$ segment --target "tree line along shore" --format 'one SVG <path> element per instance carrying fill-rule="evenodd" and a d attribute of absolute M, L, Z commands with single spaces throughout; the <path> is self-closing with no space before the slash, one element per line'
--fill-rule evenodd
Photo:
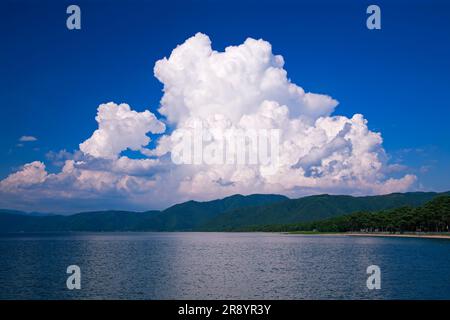
<path fill-rule="evenodd" d="M 419 207 L 415 207 L 405 206 L 393 209 L 374 212 L 366 212 L 362 211 L 317 221 L 288 224 L 254 226 L 244 228 L 238 231 L 296 232 L 301 233 L 375 233 L 383 234 L 408 233 L 448 233 L 450 224 L 450 196 L 439 196 Z"/>

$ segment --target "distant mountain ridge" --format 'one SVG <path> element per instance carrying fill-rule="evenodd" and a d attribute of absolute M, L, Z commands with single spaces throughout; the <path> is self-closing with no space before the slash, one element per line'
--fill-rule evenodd
<path fill-rule="evenodd" d="M 0 213 L 5 213 L 22 215 L 27 216 L 47 216 L 54 215 L 50 213 L 36 212 L 27 212 L 16 210 L 4 209 L 0 209 Z"/>
<path fill-rule="evenodd" d="M 255 194 L 247 196 L 234 195 L 221 199 L 203 202 L 189 201 L 172 206 L 162 211 L 155 210 L 143 212 L 119 211 L 110 210 L 79 213 L 65 216 L 61 215 L 31 216 L 29 214 L 18 211 L 0 209 L 0 232 L 49 232 L 72 231 L 194 231 L 217 215 L 229 210 L 267 204 L 287 200 L 286 196 L 267 194 Z"/>
<path fill-rule="evenodd" d="M 271 194 L 235 195 L 221 199 L 203 202 L 191 201 L 178 204 L 161 211 L 156 210 L 143 212 L 117 211 L 111 210 L 107 211 L 85 212 L 67 216 L 35 213 L 29 214 L 12 210 L 0 210 L 0 232 L 54 232 L 77 231 L 217 231 L 230 230 L 257 225 L 281 224 L 305 222 L 330 218 L 359 211 L 375 211 L 405 206 L 417 207 L 439 195 L 450 195 L 450 192 L 443 193 L 427 192 L 414 192 L 410 193 L 396 193 L 387 195 L 359 197 L 336 195 L 318 195 L 305 197 L 297 199 L 290 199 L 284 196 Z"/>
<path fill-rule="evenodd" d="M 285 224 L 302 222 L 315 221 L 353 213 L 359 211 L 376 211 L 395 208 L 405 206 L 417 207 L 422 205 L 439 195 L 450 195 L 450 192 L 441 193 L 429 192 L 412 192 L 408 193 L 394 193 L 386 195 L 356 197 L 345 195 L 331 195 L 325 194 L 305 197 L 297 199 L 291 199 L 277 203 L 249 208 L 242 208 L 226 212 L 213 219 L 203 226 L 203 230 L 225 230 L 256 225 Z"/>

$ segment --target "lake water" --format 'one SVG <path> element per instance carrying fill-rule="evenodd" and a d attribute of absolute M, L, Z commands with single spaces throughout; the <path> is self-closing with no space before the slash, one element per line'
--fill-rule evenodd
<path fill-rule="evenodd" d="M 288 235 L 269 233 L 74 233 L 70 234 L 32 234 L 0 235 L 0 299 L 450 299 L 450 240 L 436 239 Z M 81 268 L 81 290 L 67 290 L 66 285 L 66 267 L 74 264 Z M 366 268 L 373 263 L 381 268 L 381 290 L 368 290 Z"/>

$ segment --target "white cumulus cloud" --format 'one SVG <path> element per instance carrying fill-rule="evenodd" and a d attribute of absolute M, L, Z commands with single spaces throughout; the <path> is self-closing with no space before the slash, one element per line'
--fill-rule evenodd
<path fill-rule="evenodd" d="M 356 114 L 351 118 L 331 115 L 338 103 L 335 99 L 323 94 L 309 93 L 288 79 L 282 56 L 273 54 L 270 43 L 262 40 L 248 39 L 241 45 L 228 47 L 222 52 L 213 51 L 208 36 L 199 33 L 174 49 L 169 57 L 158 61 L 154 69 L 155 75 L 164 85 L 164 94 L 159 112 L 177 127 L 170 140 L 163 136 L 154 153 L 160 155 L 174 150 L 169 141 L 175 141 L 201 122 L 205 135 L 210 137 L 206 144 L 212 145 L 220 143 L 223 130 L 238 130 L 273 129 L 281 131 L 280 160 L 275 174 L 262 165 L 200 165 L 185 169 L 187 175 L 178 185 L 179 193 L 198 198 L 212 198 L 234 193 L 273 192 L 295 195 L 321 192 L 362 194 L 383 193 L 407 190 L 415 180 L 415 176 L 407 175 L 399 179 L 385 177 L 387 158 L 383 148 L 381 134 L 369 130 L 362 114 Z"/>
<path fill-rule="evenodd" d="M 287 72 L 283 69 L 284 61 L 282 56 L 273 54 L 271 44 L 263 40 L 247 39 L 242 45 L 226 47 L 225 52 L 217 52 L 212 49 L 210 39 L 206 35 L 199 33 L 174 49 L 169 57 L 157 61 L 154 70 L 155 75 L 164 85 L 164 95 L 161 100 L 161 107 L 158 111 L 164 115 L 172 122 L 181 123 L 189 117 L 199 117 L 204 118 L 218 114 L 222 114 L 232 121 L 238 121 L 245 114 L 251 114 L 258 111 L 260 106 L 265 100 L 276 101 L 281 105 L 288 105 L 292 116 L 297 117 L 315 118 L 329 115 L 337 104 L 337 101 L 326 95 L 307 93 L 300 87 L 290 82 L 287 76 Z"/>
<path fill-rule="evenodd" d="M 158 120 L 155 115 L 147 110 L 143 112 L 138 112 L 131 110 L 129 105 L 124 103 L 118 105 L 112 102 L 99 105 L 96 119 L 99 127 L 92 135 L 89 139 L 80 144 L 81 151 L 94 157 L 107 158 L 115 158 L 124 150 L 129 149 L 137 151 L 150 142 L 150 138 L 146 133 L 161 133 L 165 131 L 165 127 L 164 123 Z"/>
<path fill-rule="evenodd" d="M 104 207 L 110 208 L 111 199 L 125 207 L 146 209 L 154 207 L 164 207 L 174 203 L 190 199 L 206 200 L 236 193 L 281 193 L 292 197 L 321 193 L 374 194 L 407 191 L 417 178 L 409 174 L 396 178 L 389 176 L 396 164 L 390 164 L 383 148 L 381 134 L 370 130 L 364 115 L 356 114 L 349 118 L 335 114 L 338 101 L 327 95 L 308 92 L 289 79 L 282 56 L 274 54 L 270 42 L 248 38 L 242 45 L 228 47 L 222 52 L 215 51 L 208 36 L 198 33 L 174 49 L 169 57 L 156 61 L 154 73 L 164 86 L 159 111 L 166 118 L 160 121 L 151 111 L 136 112 L 126 104 L 105 103 L 99 106 L 96 120 L 99 126 L 88 139 L 80 144 L 80 150 L 73 155 L 66 152 L 52 154 L 48 156 L 64 163 L 59 173 L 49 174 L 41 162 L 32 162 L 0 182 L 0 203 L 14 192 L 21 192 L 39 203 L 43 198 L 62 199 L 61 206 L 69 199 L 80 199 L 91 204 L 90 199 L 104 202 Z M 217 147 L 223 140 L 224 132 L 230 131 L 266 129 L 279 131 L 279 159 L 274 170 L 269 170 L 266 164 L 208 164 L 204 162 L 197 164 L 174 164 L 171 159 L 177 141 L 199 124 L 203 127 L 204 147 Z M 121 153 L 127 149 L 139 151 L 148 158 L 131 159 Z M 149 134 L 159 134 L 154 150 L 148 147 L 150 140 Z M 167 134 L 165 122 L 172 130 Z"/>
<path fill-rule="evenodd" d="M 39 161 L 36 161 L 26 164 L 18 171 L 9 175 L 8 177 L 0 181 L 0 190 L 6 190 L 13 191 L 22 188 L 27 188 L 27 187 L 41 183 L 45 181 L 48 175 L 46 169 L 45 164 Z"/>

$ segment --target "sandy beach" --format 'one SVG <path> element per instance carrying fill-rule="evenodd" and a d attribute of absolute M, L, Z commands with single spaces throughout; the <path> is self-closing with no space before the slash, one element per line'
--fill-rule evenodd
<path fill-rule="evenodd" d="M 343 235 L 352 236 L 361 236 L 368 237 L 366 236 L 375 237 L 398 237 L 415 238 L 446 239 L 450 239 L 450 234 L 395 234 L 375 233 L 343 233 Z"/>
<path fill-rule="evenodd" d="M 351 232 L 331 233 L 323 232 L 325 233 L 317 232 L 312 233 L 308 232 L 289 232 L 284 234 L 301 235 L 309 235 L 313 236 L 316 235 L 321 236 L 319 235 L 326 236 L 339 236 L 372 237 L 393 237 L 416 238 L 439 239 L 450 239 L 450 234 L 423 234 L 407 233 L 401 234 L 379 233 L 361 233 L 363 232 L 355 233 Z"/>

